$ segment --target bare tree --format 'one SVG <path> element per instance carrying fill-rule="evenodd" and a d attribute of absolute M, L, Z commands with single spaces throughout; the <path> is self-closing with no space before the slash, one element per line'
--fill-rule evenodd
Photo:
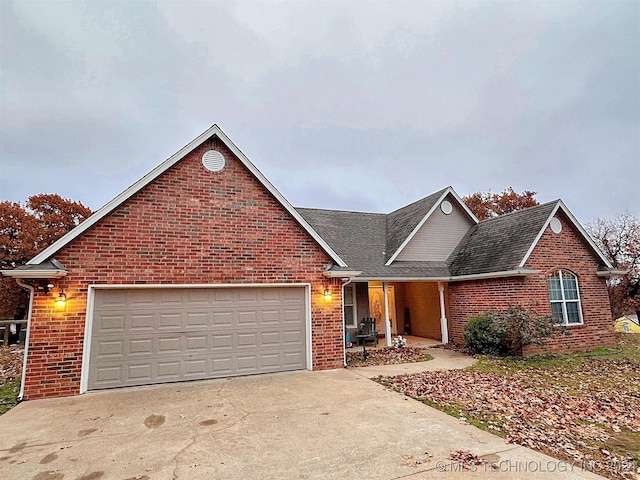
<path fill-rule="evenodd" d="M 626 210 L 624 213 L 618 215 L 612 220 L 598 219 L 593 223 L 586 226 L 589 233 L 615 268 L 630 271 L 625 276 L 613 279 L 608 283 L 613 313 L 617 317 L 625 313 L 632 311 L 640 315 L 640 223 L 639 219 Z"/>

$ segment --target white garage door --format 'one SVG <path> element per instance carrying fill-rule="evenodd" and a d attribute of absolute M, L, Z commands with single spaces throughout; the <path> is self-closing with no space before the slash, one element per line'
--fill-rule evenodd
<path fill-rule="evenodd" d="M 230 288 L 157 288 L 95 289 L 89 360 L 88 390 L 118 387 L 303 369 L 306 369 L 306 312 L 304 287 L 236 287 Z"/>

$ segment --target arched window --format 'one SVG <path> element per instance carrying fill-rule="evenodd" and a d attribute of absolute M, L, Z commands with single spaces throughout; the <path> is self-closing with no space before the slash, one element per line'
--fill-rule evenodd
<path fill-rule="evenodd" d="M 583 323 L 577 277 L 570 271 L 561 269 L 549 277 L 549 289 L 552 315 L 557 324 L 564 325 L 578 325 Z"/>

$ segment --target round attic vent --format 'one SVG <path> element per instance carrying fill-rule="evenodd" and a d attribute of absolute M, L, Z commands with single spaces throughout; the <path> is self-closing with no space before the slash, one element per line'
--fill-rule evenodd
<path fill-rule="evenodd" d="M 213 150 L 209 150 L 203 154 L 202 159 L 202 163 L 205 168 L 209 171 L 214 172 L 218 172 L 222 170 L 225 166 L 225 157 L 219 151 Z"/>
<path fill-rule="evenodd" d="M 553 217 L 551 220 L 550 225 L 552 231 L 557 234 L 561 232 L 562 230 L 562 225 L 560 221 L 557 217 Z"/>
<path fill-rule="evenodd" d="M 442 202 L 440 206 L 441 209 L 444 214 L 448 215 L 452 213 L 452 204 L 448 201 L 446 200 Z"/>

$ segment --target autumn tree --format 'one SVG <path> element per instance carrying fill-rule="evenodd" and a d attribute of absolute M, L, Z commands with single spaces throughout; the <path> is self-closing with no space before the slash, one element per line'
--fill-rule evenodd
<path fill-rule="evenodd" d="M 640 316 L 640 220 L 628 211 L 616 216 L 613 220 L 598 219 L 593 223 L 585 226 L 596 243 L 607 257 L 615 269 L 628 270 L 628 274 L 611 279 L 608 283 L 609 292 L 614 316 L 617 317 L 633 311 Z"/>
<path fill-rule="evenodd" d="M 66 199 L 56 194 L 40 194 L 29 197 L 25 207 L 16 202 L 4 201 L 0 202 L 0 269 L 12 269 L 24 264 L 34 256 L 77 225 L 91 214 L 91 210 L 80 203 Z M 26 296 L 24 291 L 12 278 L 2 277 L 0 281 L 0 318 L 11 318 L 20 313 L 21 308 L 26 307 Z"/>
<path fill-rule="evenodd" d="M 463 198 L 464 202 L 467 206 L 476 216 L 479 220 L 483 220 L 516 211 L 539 205 L 539 202 L 534 198 L 537 192 L 526 190 L 520 194 L 514 191 L 511 186 L 501 193 L 481 192 L 477 192 Z"/>

